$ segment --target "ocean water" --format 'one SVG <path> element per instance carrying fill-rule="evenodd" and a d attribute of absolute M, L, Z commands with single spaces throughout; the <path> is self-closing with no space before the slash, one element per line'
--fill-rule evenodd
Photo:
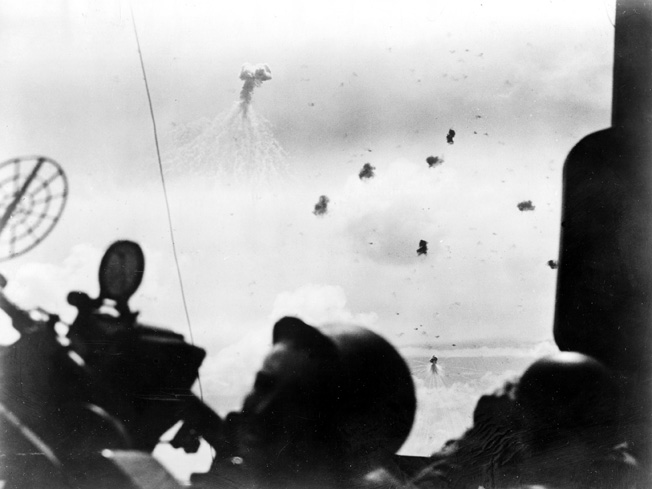
<path fill-rule="evenodd" d="M 472 423 L 472 415 L 478 399 L 484 394 L 490 393 L 501 387 L 504 382 L 518 377 L 536 358 L 529 356 L 448 356 L 438 355 L 437 363 L 439 372 L 432 372 L 429 356 L 414 356 L 406 358 L 412 372 L 417 392 L 417 414 L 410 436 L 400 451 L 401 454 L 427 456 L 441 448 L 446 441 L 460 436 Z"/>

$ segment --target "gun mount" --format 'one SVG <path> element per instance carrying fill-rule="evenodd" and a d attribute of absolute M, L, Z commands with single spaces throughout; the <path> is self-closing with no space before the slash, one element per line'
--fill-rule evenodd
<path fill-rule="evenodd" d="M 79 310 L 66 334 L 59 333 L 59 316 L 45 312 L 29 313 L 12 304 L 0 288 L 0 306 L 9 316 L 21 336 L 18 341 L 0 352 L 0 476 L 12 487 L 93 487 L 121 480 L 119 487 L 139 487 L 135 480 L 123 472 L 134 464 L 120 462 L 144 455 L 136 452 L 118 452 L 124 450 L 152 452 L 162 435 L 181 420 L 186 423 L 172 444 L 177 447 L 182 446 L 189 452 L 197 449 L 199 435 L 211 440 L 211 433 L 219 432 L 220 418 L 191 391 L 205 354 L 205 350 L 186 343 L 182 335 L 160 328 L 139 324 L 138 313 L 130 310 L 128 301 L 141 282 L 144 269 L 144 258 L 140 246 L 131 241 L 118 241 L 109 247 L 102 260 L 99 273 L 100 295 L 95 299 L 82 292 L 70 292 L 68 302 Z"/>

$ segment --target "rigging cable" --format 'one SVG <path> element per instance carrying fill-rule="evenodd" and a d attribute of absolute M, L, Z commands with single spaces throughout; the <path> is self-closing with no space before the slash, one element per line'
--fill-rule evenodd
<path fill-rule="evenodd" d="M 190 343 L 194 346 L 194 339 L 191 324 L 181 272 L 175 242 L 171 215 L 167 189 L 165 181 L 160 151 L 156 124 L 150 92 L 143 58 L 132 6 L 130 2 L 131 18 L 138 51 L 141 68 L 148 100 L 149 108 L 153 129 L 154 139 L 159 170 L 166 208 L 168 224 L 172 247 L 177 273 L 185 316 L 189 331 Z M 198 372 L 198 386 L 201 400 L 203 401 L 203 391 L 200 377 Z"/>

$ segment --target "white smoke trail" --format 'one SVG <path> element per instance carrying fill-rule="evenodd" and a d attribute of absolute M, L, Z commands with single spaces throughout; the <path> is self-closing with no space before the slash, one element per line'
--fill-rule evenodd
<path fill-rule="evenodd" d="M 274 136 L 269 122 L 254 110 L 251 103 L 254 88 L 260 86 L 262 82 L 271 79 L 271 72 L 268 66 L 263 64 L 256 65 L 246 64 L 241 68 L 240 79 L 244 80 L 239 99 L 228 111 L 220 114 L 212 120 L 204 119 L 180 127 L 174 130 L 170 136 L 172 146 L 166 152 L 166 167 L 169 172 L 176 174 L 193 175 L 238 182 L 257 187 L 276 180 L 287 174 L 286 153 Z"/>

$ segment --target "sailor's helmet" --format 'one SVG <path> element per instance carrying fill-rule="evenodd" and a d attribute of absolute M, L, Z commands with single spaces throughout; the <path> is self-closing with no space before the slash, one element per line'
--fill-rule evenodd
<path fill-rule="evenodd" d="M 556 436 L 562 433 L 589 436 L 592 431 L 603 438 L 613 435 L 613 428 L 618 416 L 619 406 L 619 391 L 611 371 L 596 359 L 578 352 L 560 352 L 537 360 L 526 369 L 519 382 L 516 391 L 517 402 L 522 406 L 526 421 L 532 429 L 541 428 L 541 432 Z"/>
<path fill-rule="evenodd" d="M 383 337 L 363 327 L 347 325 L 330 325 L 318 328 L 313 327 L 296 318 L 284 317 L 276 323 L 273 333 L 273 343 L 294 342 L 333 353 L 335 367 L 333 371 L 332 380 L 334 386 L 333 395 L 337 397 L 333 404 L 337 421 L 337 427 L 349 453 L 368 452 L 381 449 L 395 454 L 407 438 L 413 424 L 416 408 L 415 389 L 408 366 L 396 349 Z"/>

